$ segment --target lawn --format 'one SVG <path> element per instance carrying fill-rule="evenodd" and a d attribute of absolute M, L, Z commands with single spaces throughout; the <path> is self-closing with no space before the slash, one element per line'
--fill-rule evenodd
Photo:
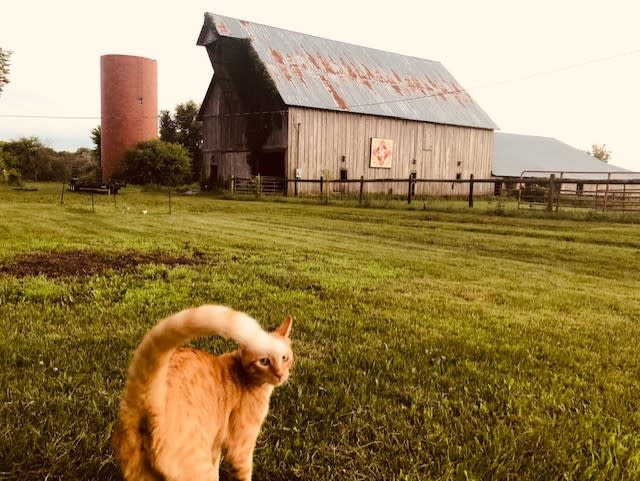
<path fill-rule="evenodd" d="M 373 208 L 339 203 L 239 200 L 172 194 L 127 188 L 115 198 L 67 192 L 61 201 L 61 186 L 42 184 L 37 191 L 15 191 L 0 185 L 0 480 L 120 480 L 108 443 L 129 358 L 143 335 L 159 319 L 182 308 L 203 303 L 222 303 L 250 313 L 266 327 L 275 327 L 287 313 L 294 317 L 295 365 L 290 382 L 277 390 L 255 454 L 255 481 L 332 480 L 640 480 L 640 224 L 586 215 L 584 219 L 525 214 L 481 204 L 472 210 L 437 208 L 431 202 Z M 217 338 L 196 341 L 198 347 L 219 353 L 232 347 Z"/>

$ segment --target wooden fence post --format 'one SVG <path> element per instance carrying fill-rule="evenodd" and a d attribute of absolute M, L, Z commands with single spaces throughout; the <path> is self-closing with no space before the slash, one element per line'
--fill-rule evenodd
<path fill-rule="evenodd" d="M 232 176 L 231 179 L 231 192 L 232 194 L 235 193 L 235 176 Z"/>
<path fill-rule="evenodd" d="M 611 178 L 611 173 L 609 172 L 607 177 L 607 181 L 605 187 L 604 199 L 603 204 L 603 212 L 607 212 L 607 206 L 609 194 L 609 185 Z"/>
<path fill-rule="evenodd" d="M 474 206 L 473 191 L 474 193 L 474 175 L 470 174 L 469 186 L 469 190 L 468 201 L 469 208 L 473 208 Z"/>
<path fill-rule="evenodd" d="M 360 182 L 359 199 L 359 203 L 362 203 L 363 197 L 364 180 L 364 176 L 361 176 Z"/>
<path fill-rule="evenodd" d="M 323 197 L 324 183 L 324 179 L 322 175 L 320 177 L 320 190 L 321 198 Z"/>
<path fill-rule="evenodd" d="M 553 205 L 554 194 L 555 186 L 555 174 L 550 174 L 549 181 L 549 193 L 547 201 L 547 205 L 546 210 L 550 212 L 552 211 Z"/>
<path fill-rule="evenodd" d="M 412 198 L 412 176 L 413 175 L 409 174 L 408 187 L 408 191 L 407 198 L 408 204 L 411 204 Z"/>

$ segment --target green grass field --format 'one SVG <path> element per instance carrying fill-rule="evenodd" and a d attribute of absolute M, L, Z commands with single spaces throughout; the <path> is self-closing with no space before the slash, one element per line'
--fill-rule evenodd
<path fill-rule="evenodd" d="M 290 383 L 276 391 L 255 457 L 255 480 L 640 480 L 640 226 L 634 219 L 617 222 L 597 216 L 569 219 L 507 211 L 495 216 L 491 204 L 469 209 L 432 208 L 433 202 L 377 208 L 289 201 L 241 201 L 202 196 L 172 195 L 170 215 L 167 193 L 143 193 L 129 187 L 115 198 L 66 193 L 60 205 L 61 186 L 48 184 L 34 192 L 0 189 L 0 480 L 120 480 L 108 446 L 127 363 L 145 332 L 159 319 L 182 308 L 203 303 L 223 303 L 252 314 L 266 327 L 275 327 L 287 313 L 293 315 L 296 362 Z M 197 341 L 199 348 L 220 352 L 232 347 L 216 338 Z"/>

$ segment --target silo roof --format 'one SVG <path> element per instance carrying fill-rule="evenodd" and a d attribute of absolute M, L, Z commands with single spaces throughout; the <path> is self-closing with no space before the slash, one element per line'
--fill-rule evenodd
<path fill-rule="evenodd" d="M 206 12 L 204 23 L 197 44 L 207 46 L 222 37 L 247 39 L 268 72 L 285 105 L 373 115 L 443 124 L 490 129 L 498 128 L 488 115 L 471 97 L 440 62 L 417 58 L 313 36 Z"/>

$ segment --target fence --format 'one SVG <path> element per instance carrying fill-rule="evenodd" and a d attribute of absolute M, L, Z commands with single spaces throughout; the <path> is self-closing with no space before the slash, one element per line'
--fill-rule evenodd
<path fill-rule="evenodd" d="M 142 190 L 145 194 L 144 196 L 135 196 L 137 188 L 125 194 L 118 194 L 107 189 L 70 189 L 63 183 L 57 201 L 60 205 L 80 211 L 89 211 L 93 213 L 100 211 L 116 211 L 147 214 L 172 213 L 176 192 L 170 188 L 155 189 L 146 191 Z"/>
<path fill-rule="evenodd" d="M 409 204 L 413 199 L 425 197 L 416 194 L 416 186 L 423 184 L 437 184 L 446 185 L 452 192 L 451 196 L 457 198 L 467 198 L 471 207 L 473 206 L 474 184 L 496 184 L 501 179 L 474 179 L 473 175 L 468 179 L 455 179 L 451 180 L 435 179 L 419 179 L 412 177 L 405 179 L 366 179 L 362 178 L 358 179 L 340 180 L 320 178 L 316 179 L 286 179 L 262 176 L 250 178 L 231 177 L 231 193 L 246 194 L 274 194 L 298 197 L 310 195 L 324 197 L 332 196 L 357 197 L 360 203 L 370 197 L 383 195 L 406 198 Z M 315 185 L 314 194 L 302 193 L 300 185 Z M 467 188 L 459 189 L 465 184 Z M 373 188 L 368 187 L 375 184 Z"/>
<path fill-rule="evenodd" d="M 561 208 L 584 208 L 603 211 L 640 211 L 640 173 L 630 172 L 583 172 L 549 171 L 524 171 L 515 186 L 518 194 L 518 208 L 525 206 L 532 208 L 543 208 L 557 211 Z M 527 177 L 532 174 L 549 174 L 543 177 Z"/>
<path fill-rule="evenodd" d="M 405 179 L 324 179 L 288 179 L 260 176 L 253 178 L 231 178 L 231 192 L 242 194 L 274 194 L 298 197 L 310 195 L 302 192 L 301 185 L 313 185 L 313 196 L 325 197 L 356 197 L 360 203 L 375 196 L 387 195 L 396 198 L 405 198 L 409 204 L 415 199 L 423 199 L 431 196 L 425 195 L 416 195 L 416 187 L 423 184 L 437 184 L 443 187 L 440 191 L 449 191 L 451 195 L 438 195 L 445 198 L 466 199 L 470 208 L 474 206 L 474 199 L 501 196 L 510 196 L 517 199 L 518 208 L 540 208 L 557 211 L 561 208 L 585 208 L 605 211 L 640 211 L 640 173 L 597 173 L 600 178 L 594 178 L 595 172 L 557 172 L 544 176 L 527 176 L 542 171 L 526 171 L 518 178 L 501 178 L 475 179 L 473 175 L 466 179 L 419 179 L 411 176 Z M 490 184 L 491 189 L 483 188 L 479 196 L 476 186 Z M 626 178 L 614 178 L 617 174 Z M 582 175 L 579 178 L 571 175 Z"/>
<path fill-rule="evenodd" d="M 285 193 L 285 187 L 286 183 L 285 179 L 277 177 L 261 176 L 259 175 L 253 178 L 238 178 L 232 177 L 231 182 L 231 190 L 233 193 L 246 194 L 281 194 Z"/>

